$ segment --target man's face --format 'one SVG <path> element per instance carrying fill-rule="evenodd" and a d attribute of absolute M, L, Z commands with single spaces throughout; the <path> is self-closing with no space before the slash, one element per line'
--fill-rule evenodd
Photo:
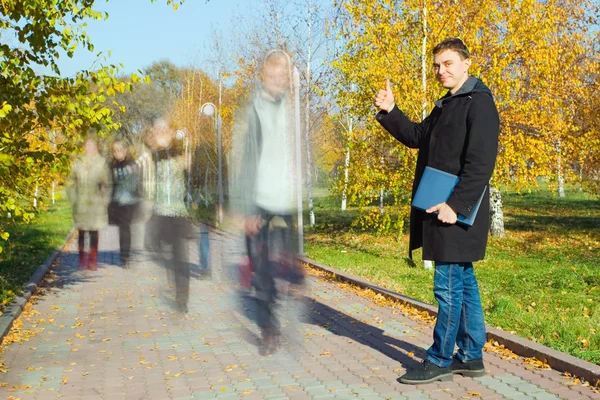
<path fill-rule="evenodd" d="M 96 143 L 92 140 L 86 140 L 84 143 L 84 149 L 87 155 L 94 155 L 98 154 L 98 148 Z"/>
<path fill-rule="evenodd" d="M 276 98 L 282 96 L 289 88 L 289 84 L 288 75 L 289 73 L 286 62 L 282 57 L 276 57 L 273 59 L 268 61 L 265 65 L 263 71 L 263 86 L 264 90 Z"/>
<path fill-rule="evenodd" d="M 152 128 L 150 139 L 151 147 L 159 149 L 165 149 L 170 146 L 171 142 L 173 138 L 173 134 L 170 133 L 168 124 L 164 120 L 160 119 L 155 121 Z"/>
<path fill-rule="evenodd" d="M 127 155 L 127 147 L 121 144 L 114 144 L 112 149 L 113 157 L 118 161 L 124 161 Z"/>
<path fill-rule="evenodd" d="M 449 90 L 453 93 L 457 91 L 468 78 L 468 69 L 471 64 L 471 59 L 462 59 L 458 52 L 451 50 L 445 50 L 435 55 L 433 64 L 436 77 L 443 87 Z"/>

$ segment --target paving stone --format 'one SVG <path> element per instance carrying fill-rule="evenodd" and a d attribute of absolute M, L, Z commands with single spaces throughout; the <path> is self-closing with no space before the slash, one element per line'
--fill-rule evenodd
<path fill-rule="evenodd" d="M 526 394 L 522 393 L 516 393 L 518 394 L 508 395 L 504 395 L 504 397 L 513 400 L 529 400 L 532 398 L 531 395 Z"/>
<path fill-rule="evenodd" d="M 553 394 L 552 394 L 545 391 L 542 392 L 538 392 L 531 395 L 531 397 L 537 400 L 559 400 L 559 397 Z"/>
<path fill-rule="evenodd" d="M 272 394 L 264 395 L 264 398 L 268 400 L 285 400 L 288 398 L 285 394 L 281 393 L 277 394 Z"/>
<path fill-rule="evenodd" d="M 383 393 L 382 395 L 388 400 L 407 400 L 407 397 L 401 395 L 396 393 Z"/>
<path fill-rule="evenodd" d="M 488 387 L 492 387 L 500 385 L 504 383 L 504 382 L 499 379 L 499 377 L 484 376 L 484 377 L 475 378 L 473 379 Z"/>
<path fill-rule="evenodd" d="M 403 393 L 404 398 L 405 397 L 409 400 L 430 400 L 431 398 L 427 395 L 421 391 L 411 391 L 413 392 L 409 392 Z"/>
<path fill-rule="evenodd" d="M 529 395 L 539 392 L 543 391 L 543 389 L 539 387 L 538 386 L 527 382 L 517 384 L 511 386 L 515 387 L 518 391 L 519 391 Z"/>
<path fill-rule="evenodd" d="M 514 387 L 507 385 L 509 384 L 501 384 L 492 388 L 495 391 L 499 394 L 506 397 L 519 395 L 524 393 L 517 391 Z"/>
<path fill-rule="evenodd" d="M 220 400 L 236 400 L 240 398 L 239 395 L 235 394 L 219 394 L 216 398 Z"/>
<path fill-rule="evenodd" d="M 513 375 L 503 375 L 495 377 L 505 383 L 510 384 L 519 384 L 524 382 L 520 377 Z"/>

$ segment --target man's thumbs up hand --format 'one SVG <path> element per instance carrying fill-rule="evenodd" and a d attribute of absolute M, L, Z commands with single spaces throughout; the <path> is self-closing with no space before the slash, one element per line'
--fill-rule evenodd
<path fill-rule="evenodd" d="M 375 98 L 375 106 L 381 110 L 387 112 L 391 111 L 394 105 L 394 99 L 392 91 L 390 85 L 389 79 L 386 79 L 385 90 L 379 90 Z"/>

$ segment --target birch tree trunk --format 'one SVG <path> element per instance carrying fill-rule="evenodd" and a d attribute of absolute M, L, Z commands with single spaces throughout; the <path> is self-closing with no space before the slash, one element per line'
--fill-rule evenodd
<path fill-rule="evenodd" d="M 561 148 L 561 141 L 560 138 L 557 142 L 556 146 L 557 158 L 557 170 L 558 190 L 558 194 L 560 198 L 565 198 L 564 179 L 562 163 Z"/>
<path fill-rule="evenodd" d="M 422 43 L 421 66 L 421 73 L 423 93 L 422 110 L 422 115 L 423 121 L 427 116 L 427 8 L 426 3 L 423 4 L 422 29 L 423 39 Z M 426 269 L 433 269 L 434 265 L 432 260 L 423 260 L 425 270 Z"/>
<path fill-rule="evenodd" d="M 380 189 L 379 200 L 380 201 L 379 208 L 380 214 L 383 215 L 384 213 L 384 187 L 381 187 Z M 380 163 L 383 169 L 384 164 L 384 160 L 383 155 L 380 160 Z"/>
<path fill-rule="evenodd" d="M 344 188 L 342 193 L 342 197 L 341 210 L 343 211 L 347 211 L 347 190 L 349 178 L 350 153 L 350 148 L 349 144 L 350 138 L 353 132 L 353 121 L 351 117 L 348 117 L 347 121 L 348 123 L 347 127 L 341 124 L 344 129 L 346 130 L 348 138 L 346 140 L 346 152 L 344 166 Z"/>
<path fill-rule="evenodd" d="M 306 177 L 306 181 L 308 202 L 309 220 L 310 226 L 315 226 L 315 219 L 313 199 L 312 188 L 312 172 L 311 141 L 311 125 L 310 121 L 311 99 L 311 68 L 312 46 L 312 33 L 313 11 L 313 5 L 312 0 L 310 0 L 308 8 L 308 19 L 307 23 L 308 33 L 306 67 L 306 94 L 305 125 L 306 167 L 307 174 Z"/>
<path fill-rule="evenodd" d="M 209 191 L 208 187 L 209 177 L 209 166 L 207 165 L 205 173 L 205 180 L 204 184 L 205 196 L 205 205 L 208 209 L 209 203 Z"/>
<path fill-rule="evenodd" d="M 504 224 L 503 205 L 502 203 L 501 192 L 495 187 L 491 185 L 489 186 L 490 194 L 490 234 L 495 237 L 504 237 L 505 233 L 504 228 Z"/>

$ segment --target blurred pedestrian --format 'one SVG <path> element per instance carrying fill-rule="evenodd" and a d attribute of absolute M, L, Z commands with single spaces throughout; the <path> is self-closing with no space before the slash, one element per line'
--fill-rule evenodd
<path fill-rule="evenodd" d="M 282 281 L 294 284 L 303 283 L 303 272 L 296 259 L 297 245 L 295 231 L 297 210 L 296 193 L 295 147 L 291 92 L 291 64 L 287 53 L 274 49 L 266 55 L 260 71 L 261 82 L 235 125 L 230 171 L 230 194 L 232 211 L 243 215 L 248 258 L 253 274 L 251 281 L 256 295 L 257 307 L 257 323 L 261 330 L 262 342 L 260 353 L 266 355 L 274 353 L 279 348 L 281 331 L 277 310 L 278 300 L 282 297 L 277 282 Z"/>
<path fill-rule="evenodd" d="M 188 313 L 190 267 L 191 261 L 190 248 L 197 238 L 198 233 L 189 219 L 189 211 L 186 202 L 187 193 L 186 180 L 186 159 L 180 142 L 174 140 L 175 133 L 171 131 L 165 121 L 159 120 L 154 125 L 148 139 L 148 145 L 152 150 L 155 172 L 155 188 L 151 200 L 153 204 L 153 213 L 146 226 L 145 245 L 163 264 L 166 269 L 169 283 L 174 283 L 175 289 L 175 303 L 177 311 Z"/>
<path fill-rule="evenodd" d="M 84 153 L 77 158 L 72 165 L 71 172 L 66 185 L 67 194 L 72 207 L 72 212 L 75 228 L 79 229 L 79 239 L 78 243 L 79 253 L 79 269 L 84 269 L 97 270 L 97 263 L 99 240 L 99 230 L 108 225 L 108 216 L 107 207 L 110 200 L 110 191 L 111 177 L 107 162 L 99 153 L 97 140 L 93 137 L 87 137 L 83 143 Z M 85 237 L 89 232 L 89 258 L 85 248 Z"/>
<path fill-rule="evenodd" d="M 138 193 L 138 189 L 137 168 L 132 156 L 129 145 L 124 141 L 118 140 L 113 142 L 112 147 L 112 153 L 113 159 L 111 165 L 113 185 L 111 202 L 109 206 L 109 220 L 111 224 L 118 226 L 119 230 L 120 265 L 124 268 L 128 268 L 130 259 L 131 249 L 131 226 L 133 218 L 139 198 Z"/>

